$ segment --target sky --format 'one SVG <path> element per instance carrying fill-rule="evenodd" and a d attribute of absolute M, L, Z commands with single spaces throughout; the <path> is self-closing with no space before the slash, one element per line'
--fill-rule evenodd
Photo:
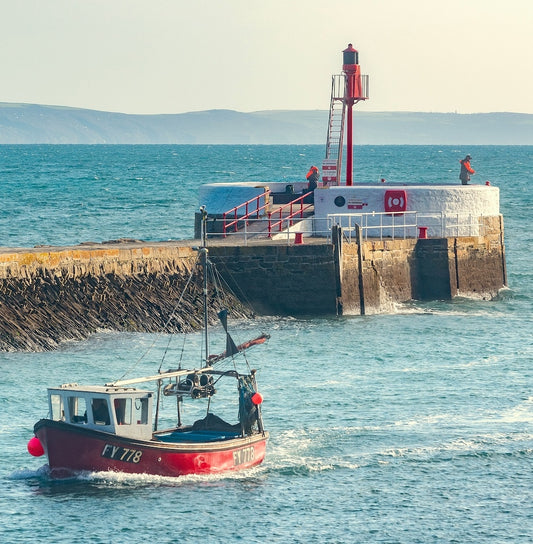
<path fill-rule="evenodd" d="M 135 114 L 161 114 L 220 109 L 248 112 L 266 110 L 329 110 L 331 76 L 342 72 L 342 51 L 351 42 L 358 51 L 361 72 L 370 76 L 370 99 L 356 106 L 363 111 L 410 111 L 467 113 L 508 111 L 533 114 L 533 0 L 104 0 L 0 0 L 0 102 L 56 105 Z"/>

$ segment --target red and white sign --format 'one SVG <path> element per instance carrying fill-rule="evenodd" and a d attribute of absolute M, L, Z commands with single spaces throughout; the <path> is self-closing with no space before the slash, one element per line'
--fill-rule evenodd
<path fill-rule="evenodd" d="M 349 199 L 348 200 L 347 207 L 348 209 L 357 210 L 361 210 L 366 206 L 369 204 L 358 199 L 355 199 L 351 198 Z"/>
<path fill-rule="evenodd" d="M 338 185 L 337 170 L 337 159 L 324 159 L 322 165 L 322 180 L 324 184 L 331 185 Z"/>
<path fill-rule="evenodd" d="M 388 190 L 385 192 L 384 203 L 385 212 L 389 213 L 394 212 L 396 213 L 401 212 L 405 212 L 407 209 L 407 196 L 405 190 Z"/>

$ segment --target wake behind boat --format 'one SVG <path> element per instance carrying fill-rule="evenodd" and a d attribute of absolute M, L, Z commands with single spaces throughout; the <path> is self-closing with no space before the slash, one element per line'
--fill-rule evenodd
<path fill-rule="evenodd" d="M 256 371 L 249 368 L 246 352 L 252 346 L 264 343 L 270 336 L 263 335 L 237 346 L 227 330 L 227 309 L 217 312 L 226 334 L 226 350 L 218 355 L 209 353 L 208 320 L 208 267 L 212 266 L 208 259 L 208 251 L 205 245 L 199 251 L 199 264 L 203 270 L 203 297 L 204 315 L 203 364 L 198 368 L 176 368 L 150 376 L 110 382 L 102 386 L 84 386 L 74 383 L 48 389 L 49 416 L 34 425 L 34 437 L 28 442 L 28 451 L 34 456 L 47 455 L 52 479 L 70 477 L 81 471 L 111 471 L 168 476 L 217 473 L 249 468 L 260 464 L 265 456 L 268 433 L 264 428 L 261 411 L 262 395 L 257 391 Z M 176 397 L 177 423 L 169 428 L 158 429 L 162 418 L 161 409 L 164 397 Z M 212 411 L 213 395 L 221 396 L 221 406 L 225 413 L 233 409 L 239 414 L 237 423 L 229 423 Z M 182 422 L 184 406 L 204 402 L 200 412 L 187 408 L 187 412 L 203 415 L 188 425 Z M 137 388 L 141 384 L 156 386 L 153 391 L 147 387 Z M 228 382 L 233 382 L 232 394 L 227 391 Z M 239 366 L 245 366 L 246 370 L 240 371 Z"/>

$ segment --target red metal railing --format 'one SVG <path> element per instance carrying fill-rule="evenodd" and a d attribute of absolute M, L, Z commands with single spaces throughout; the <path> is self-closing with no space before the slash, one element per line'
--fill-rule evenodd
<path fill-rule="evenodd" d="M 268 237 L 272 237 L 272 230 L 276 228 L 280 231 L 282 230 L 282 226 L 285 221 L 289 221 L 288 226 L 293 226 L 293 217 L 298 217 L 303 218 L 304 211 L 314 206 L 311 203 L 304 206 L 304 202 L 305 197 L 313 193 L 307 193 L 282 206 L 274 212 L 268 214 L 269 219 L 268 226 Z M 279 215 L 279 219 L 274 223 L 272 219 Z M 288 211 L 288 215 L 283 216 L 284 211 Z M 296 211 L 293 209 L 298 208 Z"/>
<path fill-rule="evenodd" d="M 260 211 L 267 208 L 269 204 L 269 200 L 268 198 L 271 192 L 270 189 L 259 195 L 229 210 L 223 214 L 223 237 L 227 237 L 227 231 L 232 227 L 234 227 L 234 232 L 238 232 L 238 223 L 247 220 L 254 214 L 258 220 Z M 238 210 L 245 207 L 244 215 L 238 217 Z M 250 205 L 252 205 L 255 201 L 255 208 L 251 211 L 249 211 Z M 264 204 L 260 207 L 260 199 L 264 197 Z M 227 223 L 228 217 L 233 217 L 233 220 Z"/>

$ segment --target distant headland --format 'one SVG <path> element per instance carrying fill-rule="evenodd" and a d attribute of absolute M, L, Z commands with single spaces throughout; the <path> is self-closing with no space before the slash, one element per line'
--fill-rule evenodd
<path fill-rule="evenodd" d="M 0 144 L 262 144 L 325 144 L 328 116 L 328 110 L 270 110 L 245 113 L 231 110 L 210 110 L 177 114 L 148 115 L 126 114 L 57 106 L 9 103 L 0 103 Z M 354 115 L 355 123 L 355 143 L 361 145 L 406 145 L 533 145 L 533 114 L 511 113 L 478 113 L 474 114 L 403 112 L 374 112 L 356 111 Z"/>

